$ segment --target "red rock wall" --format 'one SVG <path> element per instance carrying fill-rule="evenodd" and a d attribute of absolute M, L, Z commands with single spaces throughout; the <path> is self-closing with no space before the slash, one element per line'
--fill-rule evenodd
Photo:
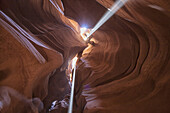
<path fill-rule="evenodd" d="M 95 43 L 84 50 L 82 58 L 78 61 L 76 75 L 76 85 L 74 101 L 74 113 L 144 113 L 169 113 L 170 97 L 170 70 L 169 72 L 170 65 L 169 60 L 170 56 L 169 51 L 170 31 L 170 6 L 168 0 L 157 1 L 153 0 L 129 0 L 129 2 L 102 26 L 99 30 L 95 32 L 92 39 Z M 60 9 L 61 13 L 47 0 L 29 0 L 25 1 L 21 0 L 0 0 L 0 9 L 16 23 L 14 25 L 4 17 L 1 12 L 0 43 L 0 109 L 2 113 L 22 113 L 31 112 L 35 113 L 43 109 L 42 100 L 44 100 L 44 112 L 48 111 L 49 105 L 53 100 L 64 98 L 60 96 L 68 91 L 68 84 L 64 78 L 60 79 L 56 77 L 63 77 L 61 73 L 49 74 L 55 70 L 64 70 L 67 65 L 67 61 L 86 46 L 78 33 L 78 27 L 73 25 L 62 13 L 63 10 L 66 16 L 78 22 L 80 26 L 88 25 L 91 29 L 102 16 L 106 10 L 115 1 L 111 0 L 87 0 L 62 0 L 62 4 L 60 0 L 52 0 L 55 5 L 57 4 Z M 64 113 L 68 110 L 63 101 L 57 108 L 50 113 Z M 32 36 L 33 40 L 27 34 L 25 37 L 24 31 Z M 54 82 L 61 80 L 59 86 Z M 54 89 L 49 86 L 56 86 Z M 18 29 L 19 25 L 22 29 Z M 39 43 L 35 43 L 37 39 Z M 51 80 L 49 81 L 50 76 Z"/>
<path fill-rule="evenodd" d="M 48 92 L 48 85 L 50 76 L 60 76 L 57 74 L 50 74 L 57 69 L 60 70 L 64 70 L 67 66 L 67 62 L 78 52 L 84 49 L 85 45 L 84 41 L 80 37 L 77 31 L 70 27 L 74 27 L 66 17 L 61 13 L 47 0 L 29 0 L 25 1 L 21 0 L 0 0 L 0 7 L 1 10 L 0 15 L 0 77 L 0 112 L 5 113 L 34 113 L 39 111 L 43 109 L 43 105 L 42 100 L 47 96 Z M 68 82 L 64 83 L 65 82 L 61 83 L 66 86 L 62 89 L 64 93 L 68 86 Z M 62 79 L 66 79 L 66 76 L 62 76 L 61 75 Z M 56 81 L 50 81 L 53 82 L 58 82 Z"/>
<path fill-rule="evenodd" d="M 74 113 L 144 113 L 166 113 L 170 112 L 169 108 L 170 102 L 170 83 L 170 73 L 169 69 L 170 67 L 169 58 L 170 36 L 169 32 L 170 28 L 170 8 L 169 1 L 163 0 L 164 1 L 143 0 L 145 1 L 137 0 L 129 0 L 129 2 L 119 11 L 94 34 L 94 40 L 96 40 L 96 44 L 89 49 L 84 54 L 78 64 L 76 78 L 77 76 L 76 82 L 75 109 Z M 102 7 L 98 5 L 93 6 L 97 2 L 94 0 L 86 0 L 82 1 L 78 0 L 63 0 L 64 6 L 69 8 L 64 12 L 70 17 L 75 18 L 78 23 L 82 24 L 82 21 L 87 19 L 87 23 L 90 23 L 89 18 L 91 19 L 93 14 L 93 18 L 98 18 L 98 12 L 102 12 L 106 6 L 111 6 L 108 4 Z M 74 17 L 75 12 L 79 15 L 85 14 L 87 17 Z M 111 1 L 101 0 L 110 4 Z M 94 23 L 99 20 L 92 19 Z M 92 6 L 93 10 L 89 10 Z M 73 3 L 75 5 L 69 5 Z"/>

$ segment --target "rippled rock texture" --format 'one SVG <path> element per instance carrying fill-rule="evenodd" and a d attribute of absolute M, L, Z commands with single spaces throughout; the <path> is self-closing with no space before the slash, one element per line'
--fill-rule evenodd
<path fill-rule="evenodd" d="M 170 104 L 170 65 L 169 61 L 170 55 L 169 49 L 170 45 L 169 40 L 170 42 L 170 8 L 169 1 L 165 0 L 161 1 L 156 0 L 129 0 L 129 2 L 120 10 L 94 34 L 93 39 L 96 44 L 95 46 L 91 46 L 89 49 L 85 50 L 82 56 L 82 60 L 78 62 L 78 66 L 76 83 L 75 108 L 75 113 L 144 113 L 166 113 L 170 112 L 169 106 Z M 95 0 L 86 0 L 82 1 L 78 0 L 63 0 L 64 6 L 69 8 L 65 12 L 66 16 L 72 16 L 81 26 L 82 21 L 86 23 L 86 19 L 89 24 L 89 18 L 97 18 L 92 20 L 94 23 L 98 21 L 98 12 L 103 12 L 115 2 L 111 0 L 96 0 L 101 4 L 93 6 L 96 2 Z M 85 14 L 87 17 L 74 17 L 74 13 L 81 15 Z M 74 5 L 70 5 L 72 1 Z"/>
<path fill-rule="evenodd" d="M 170 44 L 170 2 L 167 0 L 157 1 L 159 0 L 129 0 L 126 5 L 105 23 L 99 30 L 94 33 L 92 40 L 96 44 L 88 46 L 83 52 L 82 56 L 77 63 L 75 96 L 74 99 L 74 113 L 163 113 L 170 113 L 170 62 L 169 63 L 170 54 L 169 50 Z M 38 0 L 1 0 L 0 3 L 1 14 L 0 25 L 0 94 L 0 110 L 4 113 L 21 113 L 32 112 L 34 113 L 39 111 L 43 112 L 47 112 L 53 100 L 61 100 L 66 93 L 69 92 L 69 87 L 64 71 L 69 60 L 78 52 L 82 51 L 86 46 L 79 34 L 79 29 L 78 24 L 72 24 L 70 19 L 74 19 L 81 26 L 85 25 L 92 28 L 112 4 L 114 4 L 114 0 Z M 50 113 L 62 113 L 67 112 L 67 107 L 63 103 Z"/>
<path fill-rule="evenodd" d="M 87 46 L 76 30 L 70 20 L 65 17 L 62 13 L 62 7 L 60 4 L 58 7 L 55 5 L 61 3 L 57 1 L 52 4 L 50 1 L 46 0 L 5 0 L 1 0 L 0 3 L 0 44 L 0 111 L 3 113 L 36 113 L 43 109 L 42 101 L 45 101 L 43 106 L 49 108 L 52 102 L 58 98 L 55 91 L 57 91 L 58 95 L 61 95 L 69 91 L 69 85 L 65 74 L 61 74 L 60 70 L 61 71 L 65 70 L 68 61 L 75 56 L 76 53 L 83 50 Z M 51 97 L 48 102 L 43 99 L 47 96 L 48 92 L 53 92 L 48 90 L 48 86 L 55 92 L 50 95 L 55 94 L 56 98 Z M 54 79 L 59 77 L 61 79 Z M 48 104 L 51 99 L 50 105 Z"/>

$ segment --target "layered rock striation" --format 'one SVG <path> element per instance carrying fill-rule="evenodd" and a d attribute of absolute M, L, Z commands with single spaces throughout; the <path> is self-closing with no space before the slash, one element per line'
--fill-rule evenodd
<path fill-rule="evenodd" d="M 65 70 L 67 66 L 67 62 L 75 56 L 77 52 L 81 51 L 86 47 L 85 43 L 78 33 L 69 19 L 64 16 L 62 12 L 63 10 L 60 2 L 55 1 L 51 2 L 47 0 L 29 0 L 25 1 L 21 0 L 17 0 L 13 1 L 9 0 L 2 0 L 0 3 L 0 68 L 0 109 L 2 113 L 25 113 L 29 112 L 33 113 L 42 111 L 43 107 L 43 101 L 49 92 L 48 89 L 49 84 L 53 84 L 55 87 L 57 82 L 60 89 L 56 87 L 52 89 L 60 94 L 58 90 L 65 93 L 69 91 L 69 85 L 65 75 L 61 76 L 60 71 Z M 52 98 L 50 105 L 48 105 L 49 102 L 45 101 L 44 104 L 45 113 L 47 111 L 53 101 L 59 97 L 55 97 L 57 98 Z M 59 76 L 62 77 L 58 80 L 50 79 L 51 77 L 56 78 Z M 61 79 L 61 83 L 57 81 Z"/>
<path fill-rule="evenodd" d="M 170 66 L 169 59 L 170 58 L 169 49 L 170 33 L 169 35 L 170 26 L 169 1 L 160 1 L 146 0 L 142 1 L 138 0 L 129 0 L 126 5 L 111 18 L 98 30 L 94 33 L 93 38 L 95 45 L 90 47 L 84 51 L 82 57 L 77 66 L 77 71 L 75 103 L 75 113 L 144 113 L 142 112 L 151 113 L 169 113 L 170 97 L 170 84 L 169 86 L 170 81 L 169 70 Z M 101 4 L 93 6 L 97 1 L 88 0 L 84 1 L 74 0 L 63 0 L 64 6 L 69 8 L 63 13 L 73 18 L 82 26 L 82 21 L 86 23 L 86 19 L 89 24 L 89 18 L 97 18 L 92 20 L 94 24 L 98 21 L 98 13 L 106 11 L 114 2 L 113 0 L 96 0 Z M 79 15 L 86 15 L 86 17 L 81 16 L 78 20 L 74 15 L 75 11 Z"/>
<path fill-rule="evenodd" d="M 66 70 L 69 60 L 73 58 L 78 52 L 83 52 L 77 63 L 74 103 L 74 113 L 161 113 L 169 113 L 170 97 L 170 65 L 169 61 L 170 55 L 169 49 L 170 45 L 170 31 L 170 2 L 167 0 L 160 1 L 148 0 L 129 0 L 126 5 L 113 16 L 98 30 L 93 35 L 92 40 L 94 44 L 88 44 L 88 48 L 84 49 L 87 46 L 81 37 L 79 31 L 79 26 L 87 26 L 92 29 L 98 21 L 107 10 L 116 1 L 112 0 L 29 0 L 25 1 L 21 0 L 1 0 L 0 3 L 0 38 L 0 109 L 2 113 L 13 113 L 40 112 L 44 113 L 48 112 L 52 102 L 58 100 L 57 105 L 49 113 L 63 113 L 67 112 L 68 102 L 67 95 L 65 99 L 62 98 L 69 93 L 70 87 L 66 78 Z"/>

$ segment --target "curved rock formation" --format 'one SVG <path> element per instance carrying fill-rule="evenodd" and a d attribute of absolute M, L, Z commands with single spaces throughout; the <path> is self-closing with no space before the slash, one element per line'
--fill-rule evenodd
<path fill-rule="evenodd" d="M 75 96 L 74 99 L 74 113 L 161 113 L 169 113 L 170 97 L 170 70 L 169 72 L 170 65 L 169 61 L 170 55 L 169 49 L 170 45 L 170 31 L 170 2 L 167 0 L 158 1 L 150 0 L 129 0 L 126 5 L 113 16 L 98 30 L 93 34 L 93 38 L 90 40 L 94 42 L 93 46 L 89 43 L 87 48 L 83 52 L 81 57 L 77 63 Z M 68 65 L 68 61 L 77 53 L 82 51 L 87 46 L 79 34 L 79 26 L 87 26 L 91 29 L 114 2 L 114 0 L 29 0 L 25 1 L 21 0 L 0 0 L 1 17 L 0 22 L 0 76 L 0 108 L 1 112 L 5 113 L 48 112 L 52 102 L 56 100 L 60 101 L 49 113 L 63 113 L 67 112 L 68 97 L 61 101 L 65 95 L 69 92 L 69 85 L 64 71 Z"/>
<path fill-rule="evenodd" d="M 119 11 L 95 33 L 93 39 L 96 44 L 83 52 L 81 60 L 78 64 L 77 77 L 76 87 L 75 112 L 80 113 L 141 113 L 145 112 L 150 113 L 166 113 L 170 112 L 169 107 L 170 101 L 169 80 L 170 82 L 169 70 L 170 66 L 169 59 L 169 45 L 170 35 L 169 33 L 170 27 L 169 1 L 154 1 L 150 0 L 140 1 L 134 0 L 129 2 Z M 75 11 L 79 15 L 93 15 L 94 19 L 96 16 L 96 22 L 98 16 L 92 13 L 104 10 L 101 6 L 94 6 L 91 0 L 81 1 L 75 1 L 63 0 L 64 6 L 69 8 L 64 12 L 69 16 L 74 16 Z M 112 1 L 106 0 L 98 1 L 105 7 L 112 6 L 108 3 L 115 3 Z M 73 17 L 80 24 L 87 18 L 87 23 L 90 16 L 77 18 Z M 87 8 L 84 2 L 88 3 L 88 7 L 95 7 L 92 12 Z M 94 9 L 97 7 L 98 11 Z M 86 102 L 84 101 L 83 97 L 85 98 Z M 78 6 L 82 3 L 81 7 Z M 74 4 L 74 6 L 69 4 Z"/>
<path fill-rule="evenodd" d="M 51 73 L 57 69 L 59 70 L 63 70 L 67 67 L 67 63 L 70 59 L 74 57 L 77 52 L 81 51 L 85 48 L 86 44 L 77 32 L 70 27 L 74 27 L 69 20 L 60 13 L 59 8 L 57 9 L 52 3 L 47 0 L 36 0 L 38 1 L 30 0 L 26 1 L 20 0 L 13 1 L 7 0 L 2 0 L 0 4 L 1 11 L 0 14 L 1 17 L 0 22 L 0 32 L 1 36 L 0 47 L 0 76 L 1 74 L 0 84 L 2 92 L 0 94 L 1 95 L 0 102 L 0 109 L 5 113 L 15 113 L 38 112 L 35 109 L 31 111 L 30 107 L 24 103 L 28 102 L 24 100 L 29 100 L 36 97 L 42 100 L 47 96 L 48 91 L 48 87 L 49 77 L 53 75 Z M 3 92 L 5 92 L 10 96 L 4 96 Z M 67 81 L 63 90 L 67 87 L 68 83 Z M 18 94 L 23 95 L 18 97 Z M 59 76 L 56 73 L 55 76 Z M 64 78 L 67 76 L 61 76 Z M 6 101 L 10 99 L 12 101 Z M 30 106 L 33 107 L 33 105 Z"/>

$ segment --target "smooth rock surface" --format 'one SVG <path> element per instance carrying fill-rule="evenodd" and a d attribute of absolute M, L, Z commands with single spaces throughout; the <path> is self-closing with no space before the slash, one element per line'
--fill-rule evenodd
<path fill-rule="evenodd" d="M 130 1 L 110 19 L 93 35 L 95 46 L 92 46 L 85 51 L 77 67 L 77 71 L 75 103 L 75 113 L 144 113 L 166 113 L 170 112 L 169 108 L 170 102 L 170 79 L 169 72 L 170 65 L 169 61 L 170 55 L 169 49 L 170 33 L 169 34 L 170 26 L 170 5 L 168 5 L 170 2 L 166 0 L 162 1 L 144 0 L 145 1 L 137 0 Z M 73 13 L 77 11 L 78 15 L 88 14 L 89 15 L 93 14 L 93 17 L 97 19 L 98 15 L 93 13 L 104 9 L 95 10 L 95 6 L 89 2 L 97 2 L 94 0 L 85 0 L 89 3 L 87 8 L 85 8 L 84 1 L 77 0 L 70 3 L 70 0 L 63 0 L 64 6 L 69 8 L 65 12 L 66 16 L 72 15 L 76 20 L 77 22 L 81 24 L 83 20 L 89 19 L 88 16 L 78 18 L 77 20 Z M 111 0 L 99 0 L 102 6 L 107 8 L 112 5 L 108 3 L 115 3 Z M 93 12 L 89 11 L 89 7 L 94 7 Z M 84 9 L 83 11 L 78 12 L 77 9 Z M 75 4 L 76 8 L 69 4 Z M 79 8 L 80 4 L 82 4 L 80 8 Z"/>
<path fill-rule="evenodd" d="M 170 49 L 170 1 L 166 0 L 159 1 L 157 0 L 129 0 L 126 5 L 113 16 L 98 30 L 93 34 L 93 38 L 90 40 L 94 42 L 93 46 L 89 43 L 87 48 L 83 51 L 82 56 L 77 63 L 74 103 L 73 113 L 169 113 L 170 99 Z M 86 46 L 79 33 L 79 26 L 85 26 L 92 28 L 107 10 L 113 4 L 115 0 L 25 0 L 0 0 L 1 19 L 0 26 L 0 109 L 2 113 L 35 113 L 39 112 L 46 113 L 49 109 L 52 102 L 57 99 L 56 105 L 49 113 L 67 113 L 69 97 L 67 95 L 70 89 L 68 81 L 64 72 L 70 59 L 74 57 L 76 53 L 81 52 Z M 4 14 L 11 18 L 14 22 L 10 21 Z M 69 19 L 74 19 L 75 21 Z"/>

